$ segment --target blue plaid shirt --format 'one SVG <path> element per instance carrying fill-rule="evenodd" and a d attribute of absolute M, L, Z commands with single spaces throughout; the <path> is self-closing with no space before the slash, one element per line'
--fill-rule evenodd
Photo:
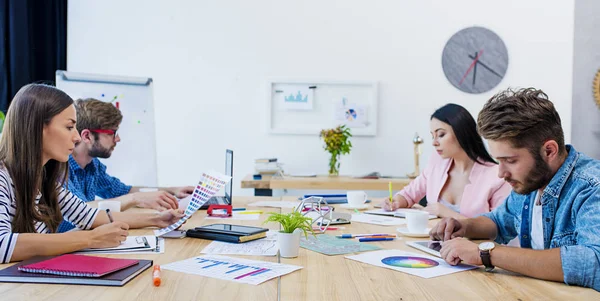
<path fill-rule="evenodd" d="M 106 172 L 106 166 L 100 162 L 96 157 L 85 168 L 81 168 L 72 156 L 69 156 L 69 179 L 67 185 L 67 189 L 85 202 L 94 201 L 96 196 L 106 199 L 115 198 L 129 193 L 132 187 L 121 182 L 118 178 L 110 176 Z M 76 226 L 64 220 L 59 227 L 58 232 L 65 232 L 74 228 Z"/>

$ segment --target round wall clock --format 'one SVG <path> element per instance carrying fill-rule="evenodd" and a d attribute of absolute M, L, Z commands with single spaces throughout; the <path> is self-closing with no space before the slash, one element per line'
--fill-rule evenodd
<path fill-rule="evenodd" d="M 598 107 L 600 108 L 600 69 L 596 74 L 593 83 L 593 92 L 595 101 Z"/>
<path fill-rule="evenodd" d="M 470 27 L 461 30 L 453 35 L 445 45 L 442 56 L 442 67 L 446 77 L 452 85 L 465 92 L 475 94 L 489 91 L 498 85 L 502 80 L 507 70 L 508 64 L 508 54 L 506 46 L 499 36 L 492 31 L 482 27 Z"/>

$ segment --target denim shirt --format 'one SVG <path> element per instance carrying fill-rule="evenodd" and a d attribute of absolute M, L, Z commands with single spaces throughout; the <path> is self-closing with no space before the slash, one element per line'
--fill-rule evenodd
<path fill-rule="evenodd" d="M 71 155 L 68 162 L 69 166 L 69 174 L 68 183 L 66 183 L 66 188 L 85 202 L 94 201 L 96 196 L 106 199 L 118 197 L 129 193 L 132 187 L 123 183 L 118 178 L 113 177 L 106 173 L 106 166 L 95 157 L 85 168 L 81 168 Z M 75 225 L 65 220 L 63 220 L 58 229 L 59 233 L 65 232 L 75 228 Z"/>
<path fill-rule="evenodd" d="M 581 153 L 577 152 L 573 146 L 567 145 L 568 157 L 543 191 L 541 197 L 544 245 L 544 249 L 560 248 L 560 254 L 565 283 L 587 287 L 600 291 L 600 161 L 588 157 Z M 531 248 L 531 221 L 536 192 L 525 195 L 518 194 L 513 191 L 508 197 L 505 203 L 491 212 L 482 215 L 491 219 L 497 226 L 498 234 L 496 238 L 497 243 L 505 244 L 515 237 L 519 236 L 522 248 Z"/>

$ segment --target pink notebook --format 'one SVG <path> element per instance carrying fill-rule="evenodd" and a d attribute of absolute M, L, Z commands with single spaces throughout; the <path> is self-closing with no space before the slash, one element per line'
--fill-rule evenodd
<path fill-rule="evenodd" d="M 101 277 L 107 274 L 124 269 L 131 266 L 138 264 L 139 260 L 110 258 L 90 256 L 70 254 L 58 256 L 51 259 L 23 266 L 19 266 L 19 271 L 35 273 L 41 273 L 65 276 L 88 277 Z"/>

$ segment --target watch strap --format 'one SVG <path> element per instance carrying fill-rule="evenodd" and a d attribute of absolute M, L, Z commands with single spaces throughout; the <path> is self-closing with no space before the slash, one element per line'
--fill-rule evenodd
<path fill-rule="evenodd" d="M 493 264 L 492 266 L 490 252 L 489 250 L 483 250 L 485 251 L 480 251 L 480 256 L 485 267 L 486 272 L 488 272 L 492 271 L 495 267 Z"/>

